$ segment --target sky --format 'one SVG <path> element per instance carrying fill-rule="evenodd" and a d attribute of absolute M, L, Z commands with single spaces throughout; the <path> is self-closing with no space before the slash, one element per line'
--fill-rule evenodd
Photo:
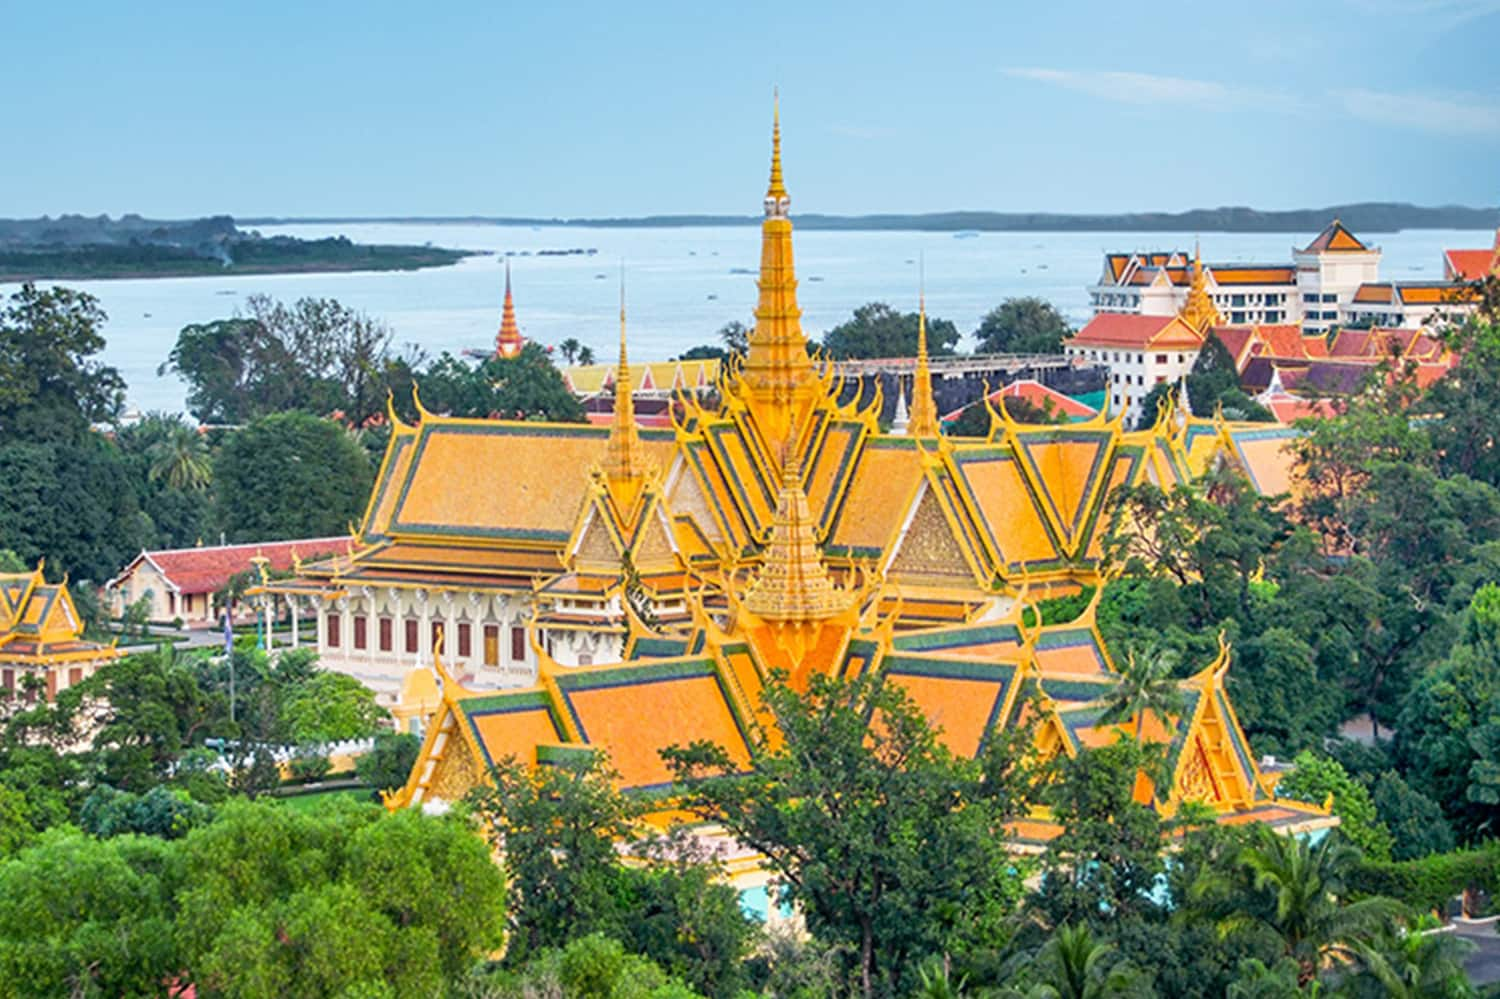
<path fill-rule="evenodd" d="M 0 217 L 137 212 L 151 217 L 469 215 L 594 217 L 676 213 L 757 214 L 765 183 L 772 87 L 780 88 L 787 180 L 795 211 L 845 214 L 955 210 L 1112 212 L 1242 205 L 1275 210 L 1371 200 L 1500 205 L 1500 0 L 1316 0 L 1172 4 L 963 2 L 755 3 L 382 2 L 84 3 L 0 0 L 0 93 L 7 95 L 0 149 Z"/>

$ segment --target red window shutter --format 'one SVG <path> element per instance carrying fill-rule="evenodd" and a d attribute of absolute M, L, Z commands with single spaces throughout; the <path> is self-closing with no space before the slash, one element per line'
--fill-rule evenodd
<path fill-rule="evenodd" d="M 341 641 L 340 629 L 341 625 L 341 618 L 339 614 L 335 613 L 331 613 L 326 616 L 326 625 L 327 645 L 332 648 L 339 648 Z"/>
<path fill-rule="evenodd" d="M 381 617 L 378 622 L 379 650 L 383 652 L 391 652 L 393 647 L 393 620 L 388 617 Z"/>
<path fill-rule="evenodd" d="M 404 651 L 408 653 L 417 653 L 419 645 L 419 621 L 413 618 L 407 618 L 405 623 Z"/>
<path fill-rule="evenodd" d="M 353 645 L 356 650 L 364 650 L 367 646 L 367 618 L 363 615 L 353 618 Z"/>
<path fill-rule="evenodd" d="M 460 623 L 457 627 L 458 632 L 457 639 L 458 656 L 461 658 L 468 658 L 471 654 L 471 626 L 467 623 Z"/>
<path fill-rule="evenodd" d="M 511 658 L 516 661 L 523 661 L 526 656 L 526 639 L 524 627 L 512 627 L 511 632 Z"/>

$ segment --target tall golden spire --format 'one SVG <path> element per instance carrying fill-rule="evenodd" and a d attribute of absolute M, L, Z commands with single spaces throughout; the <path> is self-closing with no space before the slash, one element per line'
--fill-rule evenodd
<path fill-rule="evenodd" d="M 507 258 L 504 300 L 501 325 L 496 338 L 496 357 L 511 358 L 519 354 L 524 344 L 524 339 L 520 333 L 516 318 L 511 287 L 510 264 Z"/>
<path fill-rule="evenodd" d="M 627 355 L 624 279 L 622 267 L 620 290 L 620 331 L 619 356 L 615 381 L 614 411 L 603 466 L 610 489 L 622 513 L 626 513 L 638 493 L 643 471 L 640 440 L 633 407 L 633 381 Z"/>
<path fill-rule="evenodd" d="M 800 462 L 789 452 L 784 455 L 782 482 L 770 540 L 762 565 L 743 602 L 747 609 L 764 620 L 781 623 L 812 623 L 834 617 L 846 610 L 850 602 L 847 594 L 835 587 L 820 556 L 814 532 L 812 515 L 801 481 Z"/>
<path fill-rule="evenodd" d="M 923 273 L 919 301 L 918 353 L 913 379 L 908 435 L 914 437 L 929 438 L 939 436 L 940 428 L 931 382 L 925 321 L 925 273 Z"/>
<path fill-rule="evenodd" d="M 778 102 L 773 118 L 773 146 L 770 179 L 765 198 L 758 302 L 755 312 L 756 324 L 750 335 L 742 374 L 749 391 L 751 409 L 766 440 L 774 448 L 790 437 L 794 437 L 821 388 L 807 351 L 807 342 L 800 325 L 792 247 L 792 225 L 788 216 L 790 201 L 782 175 Z"/>
<path fill-rule="evenodd" d="M 1218 325 L 1223 321 L 1206 288 L 1206 281 L 1198 245 L 1196 240 L 1191 281 L 1186 301 L 1179 315 L 1184 322 L 1200 333 L 1206 333 L 1213 326 Z"/>
<path fill-rule="evenodd" d="M 784 184 L 781 160 L 781 139 L 779 121 L 779 93 L 773 90 L 773 144 L 771 170 L 767 194 L 768 212 L 771 201 L 780 201 L 789 204 L 789 197 Z"/>

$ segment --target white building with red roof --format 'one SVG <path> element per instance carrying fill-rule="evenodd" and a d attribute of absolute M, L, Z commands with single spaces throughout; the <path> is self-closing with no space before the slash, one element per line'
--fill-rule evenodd
<path fill-rule="evenodd" d="M 1106 312 L 1097 315 L 1063 345 L 1065 353 L 1077 363 L 1100 364 L 1108 367 L 1107 408 L 1113 412 L 1124 412 L 1128 421 L 1136 421 L 1141 413 L 1141 400 L 1157 384 L 1176 381 L 1190 371 L 1205 339 L 1204 335 L 1175 314 L 1170 316 L 1138 315 Z"/>
<path fill-rule="evenodd" d="M 287 572 L 295 569 L 300 560 L 344 552 L 351 542 L 347 536 L 274 542 L 198 547 L 141 552 L 106 585 L 111 611 L 116 616 L 143 597 L 150 599 L 150 621 L 167 623 L 179 619 L 189 628 L 220 624 L 222 611 L 215 597 L 235 575 L 256 569 L 256 558 L 265 558 L 267 572 Z M 246 616 L 254 614 L 254 608 L 245 607 Z"/>
<path fill-rule="evenodd" d="M 1306 246 L 1293 250 L 1291 263 L 1207 263 L 1203 264 L 1209 296 L 1224 320 L 1231 324 L 1301 324 L 1310 332 L 1325 331 L 1339 322 L 1341 304 L 1351 301 L 1361 284 L 1378 279 L 1381 250 L 1361 242 L 1337 218 Z M 1192 254 L 1179 250 L 1106 254 L 1101 279 L 1088 290 L 1096 314 L 1111 312 L 1161 316 L 1175 316 L 1185 305 L 1192 278 Z"/>

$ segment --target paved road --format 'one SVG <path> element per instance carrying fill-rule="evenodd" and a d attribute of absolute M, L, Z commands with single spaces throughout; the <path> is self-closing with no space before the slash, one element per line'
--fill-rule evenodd
<path fill-rule="evenodd" d="M 1465 968 L 1474 984 L 1480 987 L 1500 981 L 1500 934 L 1493 919 L 1477 923 L 1459 922 L 1455 924 L 1455 934 L 1475 944 L 1475 949 L 1465 961 Z"/>

